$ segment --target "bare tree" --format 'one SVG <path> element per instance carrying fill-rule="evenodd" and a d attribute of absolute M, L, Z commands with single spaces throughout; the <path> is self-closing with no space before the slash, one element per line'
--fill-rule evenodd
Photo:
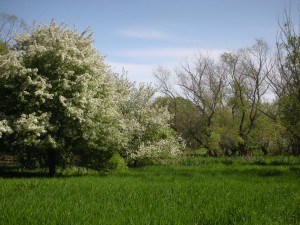
<path fill-rule="evenodd" d="M 223 98 L 225 94 L 226 82 L 226 75 L 223 70 L 219 65 L 214 62 L 214 60 L 207 56 L 199 55 L 196 59 L 193 64 L 187 62 L 181 66 L 182 67 L 175 72 L 178 78 L 178 85 L 181 89 L 184 97 L 192 102 L 206 119 L 207 123 L 208 131 L 207 135 L 209 135 L 209 129 L 213 123 L 213 118 L 216 112 L 217 108 L 223 105 Z"/>
<path fill-rule="evenodd" d="M 158 90 L 159 91 L 165 95 L 171 98 L 176 98 L 178 95 L 175 89 L 174 90 L 175 82 L 174 78 L 173 80 L 173 75 L 171 71 L 167 69 L 162 66 L 160 66 L 154 70 L 153 73 L 156 80 L 156 86 Z"/>
<path fill-rule="evenodd" d="M 5 46 L 12 42 L 13 39 L 17 33 L 20 33 L 24 31 L 27 27 L 27 26 L 24 20 L 19 18 L 18 17 L 14 15 L 10 15 L 5 13 L 0 13 L 0 35 L 1 45 Z"/>
<path fill-rule="evenodd" d="M 262 106 L 262 99 L 265 94 L 269 88 L 267 81 L 267 77 L 271 74 L 274 64 L 273 60 L 270 53 L 267 43 L 262 40 L 258 39 L 254 45 L 246 50 L 246 53 L 243 58 L 242 62 L 244 69 L 244 74 L 249 88 L 247 93 L 247 97 L 250 103 L 250 109 L 249 116 L 250 124 L 248 129 L 252 129 L 254 125 L 255 121 L 260 114 L 260 110 Z"/>
<path fill-rule="evenodd" d="M 279 31 L 277 37 L 277 54 L 276 56 L 278 73 L 273 76 L 269 80 L 275 93 L 279 98 L 283 95 L 293 92 L 297 92 L 299 101 L 300 101 L 300 77 L 299 73 L 300 55 L 299 56 L 300 48 L 300 25 L 297 30 L 289 12 L 285 9 L 282 20 L 278 22 L 279 26 Z"/>
<path fill-rule="evenodd" d="M 168 70 L 162 69 L 161 67 L 156 70 L 154 74 L 160 91 L 174 101 L 175 109 L 175 115 L 174 119 L 175 123 L 175 127 L 187 134 L 189 140 L 193 139 L 195 141 L 201 146 L 207 147 L 212 131 L 212 127 L 214 123 L 214 118 L 219 108 L 224 106 L 224 98 L 226 86 L 226 75 L 223 67 L 208 56 L 198 55 L 191 64 L 188 60 L 172 73 Z M 183 118 L 184 115 L 187 119 Z M 185 127 L 182 127 L 183 123 Z"/>

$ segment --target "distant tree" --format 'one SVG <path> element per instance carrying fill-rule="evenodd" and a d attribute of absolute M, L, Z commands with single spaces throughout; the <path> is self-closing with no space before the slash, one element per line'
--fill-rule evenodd
<path fill-rule="evenodd" d="M 169 111 L 173 116 L 170 121 L 170 125 L 172 129 L 178 133 L 185 141 L 187 147 L 195 149 L 198 148 L 203 147 L 204 143 L 203 142 L 203 137 L 206 126 L 205 120 L 199 112 L 197 108 L 188 100 L 181 97 L 177 97 L 173 99 L 169 97 L 160 97 L 156 99 L 156 104 L 161 105 L 166 105 Z"/>
<path fill-rule="evenodd" d="M 267 78 L 272 71 L 273 63 L 271 55 L 267 44 L 261 40 L 257 40 L 255 44 L 252 47 L 240 50 L 235 53 L 225 53 L 221 56 L 225 70 L 228 75 L 230 86 L 228 106 L 231 106 L 232 116 L 233 120 L 235 120 L 238 125 L 238 133 L 240 138 L 239 145 L 239 149 L 240 153 L 245 155 L 249 153 L 249 146 L 247 146 L 247 141 L 250 134 L 257 126 L 259 117 L 262 117 L 263 103 L 263 98 L 268 89 Z"/>
<path fill-rule="evenodd" d="M 213 119 L 215 115 L 217 108 L 222 106 L 224 102 L 223 102 L 225 93 L 226 81 L 226 75 L 222 69 L 214 61 L 214 60 L 207 56 L 200 55 L 191 63 L 187 62 L 181 66 L 182 67 L 175 72 L 178 78 L 178 86 L 180 87 L 185 98 L 192 102 L 206 119 L 206 127 L 207 125 L 206 135 L 209 136 L 210 134 L 210 128 L 213 124 Z"/>
<path fill-rule="evenodd" d="M 176 124 L 175 129 L 179 127 L 178 125 L 187 124 L 186 129 L 189 131 L 184 131 L 186 139 L 188 137 L 198 141 L 198 143 L 205 147 L 211 146 L 211 138 L 215 140 L 218 134 L 214 133 L 212 138 L 212 129 L 218 108 L 223 106 L 224 102 L 225 89 L 227 80 L 226 75 L 221 67 L 211 58 L 207 56 L 200 55 L 195 58 L 193 63 L 187 62 L 175 71 L 174 77 L 176 87 L 172 86 L 172 82 L 170 82 L 170 72 L 168 72 L 159 68 L 155 71 L 155 75 L 159 89 L 162 93 L 166 94 L 172 98 L 175 111 L 175 116 L 173 124 Z M 186 114 L 186 119 L 183 118 L 184 109 Z M 177 130 L 178 133 L 184 130 L 181 125 L 181 130 Z M 213 149 L 209 154 L 214 154 Z M 189 124 L 184 123 L 185 119 Z M 184 101 L 178 99 L 186 99 Z"/>
<path fill-rule="evenodd" d="M 27 26 L 23 19 L 21 19 L 14 15 L 10 15 L 5 13 L 0 13 L 0 53 L 7 50 L 9 44 L 12 44 L 14 38 L 17 34 L 22 32 L 26 30 Z"/>

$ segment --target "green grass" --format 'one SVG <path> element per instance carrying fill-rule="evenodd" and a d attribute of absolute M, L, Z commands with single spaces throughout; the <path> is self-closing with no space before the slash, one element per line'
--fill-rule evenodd
<path fill-rule="evenodd" d="M 242 159 L 210 158 L 189 158 L 180 161 L 177 165 L 152 166 L 135 169 L 130 169 L 127 173 L 102 176 L 95 175 L 49 178 L 0 178 L 0 224 L 103 224 L 107 225 L 140 224 L 238 224 L 300 224 L 300 169 L 299 158 L 292 158 L 288 159 L 278 158 Z"/>

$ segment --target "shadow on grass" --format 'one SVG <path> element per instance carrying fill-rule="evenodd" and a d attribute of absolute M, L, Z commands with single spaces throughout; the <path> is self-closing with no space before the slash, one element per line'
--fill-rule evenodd
<path fill-rule="evenodd" d="M 253 168 L 248 170 L 246 170 L 242 172 L 246 175 L 249 175 L 263 177 L 270 177 L 281 176 L 285 174 L 285 172 L 281 170 L 272 168 L 268 169 L 270 168 L 258 169 Z"/>
<path fill-rule="evenodd" d="M 42 178 L 49 177 L 48 173 L 47 172 L 35 171 L 25 171 L 19 170 L 16 168 L 0 167 L 0 177 L 5 178 Z"/>
<path fill-rule="evenodd" d="M 289 170 L 295 174 L 300 178 L 300 167 L 290 167 Z"/>
<path fill-rule="evenodd" d="M 268 177 L 293 176 L 300 177 L 300 167 L 296 166 L 286 167 L 288 169 L 282 169 L 275 167 L 264 166 L 260 167 L 254 168 L 249 165 L 246 167 L 241 166 L 239 167 L 233 166 L 229 165 L 221 167 L 210 167 L 209 164 L 206 168 L 197 166 L 192 167 L 172 166 L 165 166 L 142 168 L 136 168 L 124 173 L 120 173 L 112 174 L 113 176 L 121 178 L 130 178 L 154 181 L 155 180 L 167 180 L 176 178 L 185 180 L 202 179 L 205 177 L 219 177 L 221 176 L 230 178 L 231 177 L 249 177 L 247 178 L 256 177 Z M 20 170 L 17 168 L 6 168 L 0 167 L 0 178 L 50 178 L 46 170 L 42 171 L 32 171 L 28 170 L 24 171 Z M 55 176 L 55 178 L 69 178 L 73 177 L 94 176 L 101 177 L 105 176 L 109 176 L 109 174 L 83 174 L 75 172 L 70 173 L 66 173 L 58 172 Z"/>
<path fill-rule="evenodd" d="M 228 178 L 229 179 L 246 179 L 259 178 L 294 177 L 300 177 L 300 167 L 289 167 L 282 169 L 263 166 L 258 168 L 253 168 L 249 166 L 245 168 L 241 167 L 233 167 L 229 166 L 216 168 L 210 167 L 204 168 L 195 166 L 194 170 L 190 168 L 189 169 L 181 167 L 165 168 L 161 168 L 161 171 L 157 170 L 157 168 L 148 168 L 148 170 L 141 170 L 137 169 L 129 173 L 122 174 L 118 174 L 115 176 L 122 178 L 130 178 L 147 181 L 158 181 L 163 180 L 167 181 L 174 180 L 202 180 L 207 178 L 210 179 Z"/>
<path fill-rule="evenodd" d="M 0 165 L 0 178 L 47 178 L 51 178 L 49 175 L 47 170 L 21 170 L 20 168 L 14 167 L 1 167 Z M 58 171 L 53 178 L 68 178 L 73 177 L 92 176 L 104 176 L 104 174 L 98 174 L 100 173 L 95 174 L 81 173 L 77 171 L 74 171 L 70 173 L 63 173 L 62 171 Z"/>
<path fill-rule="evenodd" d="M 297 165 L 300 163 L 291 162 L 287 162 L 275 161 L 271 161 L 269 164 L 273 166 L 288 166 Z"/>

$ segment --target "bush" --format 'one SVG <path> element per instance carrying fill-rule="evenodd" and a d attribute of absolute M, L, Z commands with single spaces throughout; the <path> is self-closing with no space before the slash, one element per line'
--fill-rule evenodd
<path fill-rule="evenodd" d="M 128 170 L 128 168 L 125 161 L 120 155 L 119 153 L 114 153 L 108 162 L 107 161 L 106 170 L 109 172 L 124 172 Z"/>

